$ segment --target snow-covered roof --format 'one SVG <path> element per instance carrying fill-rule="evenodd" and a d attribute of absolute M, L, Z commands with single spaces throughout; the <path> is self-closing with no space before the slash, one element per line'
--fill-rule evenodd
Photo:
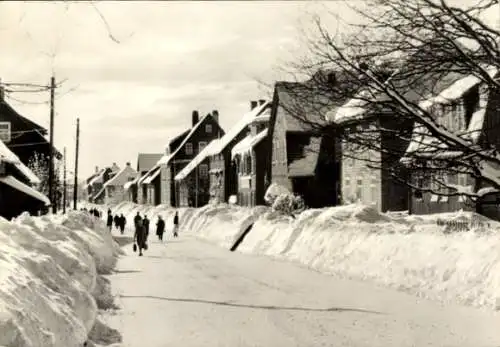
<path fill-rule="evenodd" d="M 99 182 L 103 183 L 103 177 L 106 170 L 107 169 L 101 169 L 98 174 L 93 177 L 89 182 L 87 185 L 87 187 L 91 186 L 96 183 Z"/>
<path fill-rule="evenodd" d="M 246 137 L 244 139 L 234 146 L 231 152 L 233 158 L 236 154 L 239 154 L 250 151 L 252 148 L 266 138 L 268 134 L 268 129 L 266 129 L 262 131 L 255 135 L 249 135 Z"/>
<path fill-rule="evenodd" d="M 131 177 L 136 177 L 138 173 L 130 165 L 126 165 L 123 169 L 120 170 L 117 174 L 107 181 L 104 185 L 105 187 L 110 186 L 121 186 L 128 182 Z"/>
<path fill-rule="evenodd" d="M 4 177 L 0 177 L 0 182 L 10 186 L 15 189 L 24 193 L 42 202 L 47 206 L 51 204 L 49 199 L 45 195 L 29 186 L 16 179 L 15 177 L 9 175 Z"/>
<path fill-rule="evenodd" d="M 216 148 L 219 139 L 214 139 L 192 160 L 175 176 L 175 180 L 179 181 L 184 179 L 186 177 L 200 164 L 208 157 L 212 155 L 214 148 Z"/>
<path fill-rule="evenodd" d="M 151 184 L 156 177 L 160 174 L 161 170 L 160 168 L 157 168 L 156 171 L 152 172 L 147 178 L 142 181 L 142 184 Z"/>
<path fill-rule="evenodd" d="M 0 161 L 4 161 L 9 163 L 15 166 L 18 171 L 27 179 L 33 184 L 38 184 L 41 182 L 34 172 L 25 165 L 21 161 L 1 140 L 0 142 Z"/>
<path fill-rule="evenodd" d="M 415 124 L 412 135 L 412 138 L 404 156 L 401 161 L 406 164 L 410 161 L 409 157 L 413 155 L 430 158 L 443 159 L 461 155 L 461 151 L 454 151 L 448 148 L 445 144 L 434 138 L 426 128 L 419 124 Z M 428 98 L 420 102 L 419 105 L 422 109 L 429 110 L 432 105 L 437 103 L 446 104 L 456 100 L 463 96 L 466 92 L 477 85 L 481 82 L 477 77 L 470 75 L 456 81 L 456 82 L 447 88 L 440 92 L 437 96 Z M 474 112 L 466 129 L 460 129 L 457 133 L 461 138 L 469 140 L 473 144 L 477 144 L 484 127 L 485 116 L 487 107 L 484 105 Z M 494 74 L 498 70 L 489 68 L 488 73 Z"/>
<path fill-rule="evenodd" d="M 352 120 L 363 116 L 366 109 L 365 108 L 368 103 L 366 99 L 370 97 L 370 92 L 367 90 L 363 90 L 354 97 L 346 102 L 345 104 L 338 108 L 328 111 L 325 116 L 326 120 L 330 122 L 341 123 L 345 121 Z"/>
<path fill-rule="evenodd" d="M 243 115 L 243 116 L 218 142 L 213 150 L 212 156 L 221 153 L 226 147 L 240 132 L 245 130 L 246 127 L 254 121 L 257 116 L 261 115 L 261 113 L 269 107 L 271 102 L 267 101 Z"/>
<path fill-rule="evenodd" d="M 138 179 L 137 178 L 132 181 L 130 181 L 124 184 L 124 189 L 126 190 L 130 189 L 131 186 L 137 182 L 134 182 Z"/>
<path fill-rule="evenodd" d="M 163 155 L 160 153 L 140 153 L 138 154 L 138 158 L 137 167 L 139 172 L 143 172 L 149 170 L 161 159 Z"/>
<path fill-rule="evenodd" d="M 195 125 L 181 143 L 176 149 L 173 153 L 164 155 L 157 163 L 157 165 L 168 165 L 171 159 L 175 157 L 175 156 L 183 147 L 190 139 L 196 131 L 206 119 L 208 117 L 212 115 L 210 114 L 206 114 L 208 115 L 203 116 Z"/>
<path fill-rule="evenodd" d="M 139 185 L 152 183 L 151 182 L 149 179 L 152 175 L 153 176 L 155 177 L 153 179 L 157 177 L 161 170 L 160 165 L 157 164 L 150 170 L 139 179 L 138 183 Z"/>

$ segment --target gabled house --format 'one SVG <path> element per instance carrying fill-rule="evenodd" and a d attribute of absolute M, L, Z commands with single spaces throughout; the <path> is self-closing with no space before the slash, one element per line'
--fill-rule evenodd
<path fill-rule="evenodd" d="M 159 169 L 159 174 L 161 182 L 161 203 L 170 206 L 179 206 L 180 194 L 180 185 L 175 182 L 175 176 L 205 148 L 212 140 L 220 138 L 225 134 L 219 123 L 219 112 L 215 110 L 200 119 L 198 111 L 192 111 L 191 123 L 192 127 L 187 134 L 182 134 L 170 142 L 166 149 L 166 153 L 160 160 L 152 171 Z"/>
<path fill-rule="evenodd" d="M 128 194 L 128 200 L 132 202 L 141 204 L 146 202 L 148 199 L 148 193 L 147 186 L 141 185 L 139 184 L 139 180 L 145 176 L 156 164 L 161 158 L 163 154 L 157 153 L 138 153 L 137 167 L 136 169 L 137 173 L 136 177 L 132 181 L 125 183 L 124 187 Z"/>
<path fill-rule="evenodd" d="M 209 160 L 210 164 L 210 197 L 212 201 L 219 202 L 227 202 L 229 197 L 238 193 L 238 185 L 236 164 L 231 157 L 231 152 L 234 146 L 245 138 L 249 130 L 250 125 L 254 119 L 270 107 L 270 103 L 264 99 L 257 101 L 251 101 L 250 106 L 250 111 L 244 114 L 242 118 L 215 144 L 211 151 Z"/>
<path fill-rule="evenodd" d="M 266 141 L 268 133 L 268 127 L 271 113 L 271 109 L 267 108 L 263 113 L 253 119 L 249 125 L 248 135 L 235 145 L 231 150 L 232 159 L 236 164 L 238 190 L 237 195 L 239 204 L 243 206 L 265 205 L 264 197 L 266 187 L 265 182 L 267 158 L 271 149 Z"/>
<path fill-rule="evenodd" d="M 47 212 L 51 203 L 49 199 L 35 188 L 42 181 L 11 151 L 7 147 L 1 140 L 0 142 L 0 214 L 3 218 L 10 219 L 19 215 L 24 212 L 28 212 L 32 215 L 39 215 Z"/>
<path fill-rule="evenodd" d="M 310 80 L 303 82 L 275 82 L 267 141 L 272 150 L 268 153 L 267 164 L 266 187 L 272 183 L 278 184 L 303 198 L 306 206 L 313 208 L 336 205 L 339 201 L 339 188 L 340 166 L 338 159 L 337 139 L 327 131 L 328 127 L 324 118 L 327 111 L 331 109 L 332 102 L 325 91 L 315 92 L 316 79 L 326 76 L 333 86 L 337 78 L 332 74 L 320 71 Z"/>
<path fill-rule="evenodd" d="M 96 174 L 87 179 L 88 183 L 86 185 L 87 190 L 89 198 L 89 202 L 99 204 L 103 204 L 105 201 L 105 193 L 104 184 L 115 176 L 120 170 L 115 162 L 111 167 L 107 167 L 100 170 L 96 166 Z"/>
<path fill-rule="evenodd" d="M 50 153 L 50 142 L 44 137 L 49 133 L 46 129 L 25 117 L 21 115 L 8 104 L 4 97 L 4 91 L 0 85 L 0 138 L 4 143 L 19 159 L 19 160 L 27 166 L 37 153 L 47 159 Z M 62 159 L 62 155 L 54 148 L 54 157 L 59 160 Z"/>
<path fill-rule="evenodd" d="M 441 170 L 435 169 L 441 159 L 453 161 L 453 158 L 460 158 L 463 154 L 460 150 L 452 148 L 439 141 L 420 125 L 416 124 L 413 130 L 412 139 L 401 162 L 411 168 L 414 161 L 420 161 L 418 167 L 428 167 L 433 169 L 411 170 L 411 181 L 413 186 L 432 191 L 426 191 L 412 190 L 410 196 L 410 213 L 422 214 L 457 211 L 461 209 L 479 212 L 493 219 L 500 219 L 500 214 L 498 210 L 498 193 L 487 194 L 477 203 L 463 195 L 445 195 L 457 192 L 474 193 L 487 186 L 458 167 L 456 172 L 446 169 Z M 469 142 L 472 147 L 477 149 L 494 147 L 500 150 L 500 134 L 498 130 L 500 123 L 500 92 L 489 89 L 486 84 L 473 75 L 454 75 L 453 81 L 449 82 L 420 102 L 419 106 L 430 113 L 438 125 Z M 486 69 L 492 78 L 500 76 L 497 68 Z M 500 168 L 495 169 L 500 177 Z"/>
<path fill-rule="evenodd" d="M 127 201 L 127 193 L 124 186 L 125 184 L 134 180 L 137 176 L 137 171 L 132 168 L 129 162 L 127 162 L 124 168 L 118 171 L 113 177 L 108 180 L 103 184 L 104 194 L 104 200 L 106 204 L 117 203 Z"/>

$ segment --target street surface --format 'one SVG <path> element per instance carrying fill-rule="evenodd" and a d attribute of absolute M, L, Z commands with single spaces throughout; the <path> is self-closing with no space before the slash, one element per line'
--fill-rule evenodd
<path fill-rule="evenodd" d="M 246 255 L 225 250 L 189 235 L 159 245 L 155 235 L 150 235 L 150 248 L 142 258 L 133 253 L 131 244 L 124 245 L 127 255 L 120 259 L 116 274 L 110 276 L 114 292 L 119 295 L 117 302 L 122 309 L 115 314 L 106 317 L 106 322 L 123 333 L 123 346 L 134 347 L 266 346 L 273 347 L 335 346 L 398 347 L 448 346 L 500 347 L 500 315 L 462 307 L 448 307 L 396 291 L 377 287 L 368 283 L 340 280 L 307 269 L 301 266 L 265 257 Z"/>

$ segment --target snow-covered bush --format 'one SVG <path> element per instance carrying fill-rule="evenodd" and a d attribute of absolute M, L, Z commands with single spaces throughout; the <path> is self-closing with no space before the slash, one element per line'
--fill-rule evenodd
<path fill-rule="evenodd" d="M 302 212 L 306 208 L 303 199 L 299 196 L 292 194 L 280 194 L 274 201 L 272 205 L 272 209 L 277 212 L 280 212 L 284 214 L 291 215 Z"/>
<path fill-rule="evenodd" d="M 270 185 L 265 194 L 264 199 L 268 205 L 272 207 L 273 211 L 292 216 L 296 213 L 302 212 L 305 208 L 305 204 L 303 200 L 300 196 L 296 195 L 291 192 L 286 188 L 278 184 L 274 183 Z"/>

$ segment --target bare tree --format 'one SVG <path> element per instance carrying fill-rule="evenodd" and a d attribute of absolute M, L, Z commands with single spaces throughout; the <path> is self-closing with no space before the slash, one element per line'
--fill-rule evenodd
<path fill-rule="evenodd" d="M 43 155 L 37 152 L 35 152 L 28 162 L 28 166 L 40 180 L 39 184 L 36 188 L 42 193 L 48 197 L 49 191 L 49 168 L 50 162 L 48 156 Z M 55 196 L 58 202 L 63 193 L 63 182 L 60 177 L 61 169 L 61 162 L 56 160 L 54 173 Z"/>
<path fill-rule="evenodd" d="M 351 7 L 362 19 L 363 24 L 350 24 L 342 22 L 343 33 L 329 31 L 318 17 L 313 17 L 318 36 L 309 39 L 309 55 L 292 65 L 291 73 L 297 76 L 309 76 L 307 82 L 289 84 L 295 103 L 290 103 L 288 112 L 317 131 L 341 139 L 343 146 L 342 157 L 365 161 L 369 167 L 385 170 L 395 179 L 417 191 L 443 195 L 464 195 L 473 201 L 494 189 L 500 191 L 500 127 L 500 55 L 500 31 L 486 22 L 482 17 L 489 11 L 498 14 L 499 0 L 480 0 L 466 8 L 454 7 L 444 0 L 368 0 L 360 7 Z M 469 189 L 446 177 L 460 175 L 474 178 L 475 183 Z M 332 13 L 340 23 L 340 15 Z"/>

